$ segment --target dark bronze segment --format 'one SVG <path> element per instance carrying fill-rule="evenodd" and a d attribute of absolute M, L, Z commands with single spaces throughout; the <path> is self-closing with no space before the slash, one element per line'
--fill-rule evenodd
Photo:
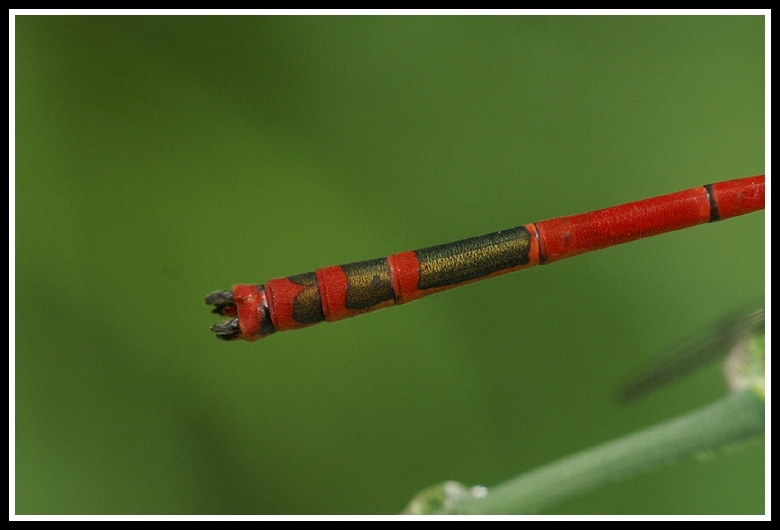
<path fill-rule="evenodd" d="M 375 259 L 342 265 L 342 269 L 346 274 L 348 284 L 345 305 L 348 310 L 364 310 L 386 301 L 395 299 L 395 295 L 390 278 L 390 269 L 385 258 Z"/>
<path fill-rule="evenodd" d="M 427 248 L 415 251 L 420 263 L 420 278 L 417 286 L 421 290 L 453 285 L 484 277 L 497 272 L 529 263 L 530 235 L 526 228 L 522 226 L 516 228 L 500 231 L 447 244 Z"/>
<path fill-rule="evenodd" d="M 292 316 L 295 321 L 304 324 L 314 324 L 325 320 L 319 291 L 316 280 L 316 274 L 313 272 L 291 276 L 287 278 L 290 282 L 305 287 L 293 300 L 293 311 Z"/>

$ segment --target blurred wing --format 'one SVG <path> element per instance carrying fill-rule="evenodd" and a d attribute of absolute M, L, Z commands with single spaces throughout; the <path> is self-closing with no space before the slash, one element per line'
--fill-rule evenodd
<path fill-rule="evenodd" d="M 668 384 L 688 374 L 707 363 L 726 356 L 737 344 L 756 333 L 764 333 L 764 302 L 762 298 L 753 304 L 725 317 L 678 344 L 674 349 L 677 353 L 662 361 L 658 365 L 632 381 L 621 390 L 620 395 L 623 401 L 631 401 L 658 387 Z"/>

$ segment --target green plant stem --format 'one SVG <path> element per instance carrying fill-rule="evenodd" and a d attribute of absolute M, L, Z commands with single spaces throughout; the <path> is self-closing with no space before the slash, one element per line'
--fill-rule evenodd
<path fill-rule="evenodd" d="M 468 498 L 455 504 L 447 513 L 494 514 L 519 513 L 536 513 L 560 501 L 586 492 L 605 484 L 697 453 L 710 451 L 764 432 L 764 400 L 752 390 L 748 389 L 727 396 L 707 406 L 677 418 L 557 461 L 492 488 L 483 498 Z"/>

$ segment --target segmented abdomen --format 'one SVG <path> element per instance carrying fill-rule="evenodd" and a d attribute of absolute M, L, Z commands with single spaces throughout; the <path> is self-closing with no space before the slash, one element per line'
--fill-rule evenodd
<path fill-rule="evenodd" d="M 412 300 L 466 283 L 517 270 L 533 264 L 530 255 L 533 239 L 527 227 L 524 226 L 428 248 L 395 254 L 388 257 L 323 268 L 311 273 L 270 280 L 264 286 L 272 323 L 277 331 L 300 328 L 326 320 L 333 321 Z"/>

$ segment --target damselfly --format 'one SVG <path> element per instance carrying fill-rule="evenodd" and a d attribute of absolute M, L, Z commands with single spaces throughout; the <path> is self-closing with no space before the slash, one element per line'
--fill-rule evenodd
<path fill-rule="evenodd" d="M 765 195 L 765 176 L 761 175 L 717 183 L 582 214 L 551 219 L 437 246 L 394 254 L 388 257 L 322 268 L 312 272 L 270 280 L 263 285 L 241 284 L 228 291 L 213 292 L 206 299 L 206 303 L 215 306 L 212 312 L 231 318 L 210 328 L 222 340 L 242 339 L 253 341 L 279 331 L 302 328 L 324 321 L 334 321 L 390 306 L 409 302 L 431 294 L 476 281 L 538 265 L 550 263 L 587 252 L 701 224 L 718 221 L 764 209 Z"/>

